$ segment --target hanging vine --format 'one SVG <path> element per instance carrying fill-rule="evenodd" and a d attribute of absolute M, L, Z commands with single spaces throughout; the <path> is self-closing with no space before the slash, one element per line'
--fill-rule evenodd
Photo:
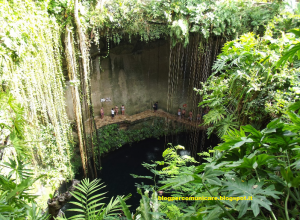
<path fill-rule="evenodd" d="M 78 37 L 80 53 L 80 58 L 81 62 L 80 66 L 81 71 L 80 72 L 81 78 L 80 78 L 82 94 L 82 100 L 81 105 L 84 106 L 83 113 L 84 111 L 85 116 L 83 119 L 92 121 L 89 124 L 90 128 L 89 129 L 91 132 L 96 131 L 96 124 L 94 120 L 94 116 L 91 95 L 90 73 L 89 58 L 89 51 L 87 46 L 88 42 L 84 32 L 84 28 L 80 20 L 78 13 L 79 7 L 78 0 L 75 0 L 74 9 L 74 19 L 76 24 L 76 28 Z M 93 142 L 93 138 L 92 136 L 88 138 L 87 137 L 84 120 L 82 124 L 84 134 L 86 155 L 87 155 L 86 161 L 90 171 L 92 178 L 97 177 L 97 173 Z M 88 171 L 85 166 L 85 176 L 87 176 Z M 93 166 L 92 164 L 93 161 Z"/>
<path fill-rule="evenodd" d="M 72 143 L 72 138 L 70 126 L 65 110 L 64 87 L 64 77 L 62 69 L 62 56 L 61 58 L 62 47 L 60 38 L 61 32 L 59 25 L 54 18 L 49 18 L 46 8 L 42 5 L 30 0 L 22 0 L 7 1 L 5 0 L 0 2 L 0 11 L 1 25 L 0 32 L 1 36 L 0 41 L 0 72 L 1 90 L 9 92 L 20 102 L 24 109 L 25 119 L 30 126 L 27 126 L 24 132 L 25 141 L 33 156 L 33 160 L 37 173 L 47 173 L 52 184 L 56 185 L 61 181 L 67 178 L 72 178 L 73 174 L 70 162 Z"/>
<path fill-rule="evenodd" d="M 68 24 L 66 28 L 65 39 L 65 45 L 66 57 L 68 69 L 69 78 L 70 82 L 72 82 L 71 88 L 73 103 L 73 108 L 76 120 L 77 127 L 77 131 L 79 142 L 79 146 L 84 175 L 87 176 L 86 166 L 87 160 L 83 139 L 82 122 L 81 106 L 80 102 L 80 98 L 78 88 L 79 83 L 80 83 L 77 77 L 76 64 L 76 59 L 74 56 L 75 52 L 74 50 L 73 39 L 69 25 Z"/>

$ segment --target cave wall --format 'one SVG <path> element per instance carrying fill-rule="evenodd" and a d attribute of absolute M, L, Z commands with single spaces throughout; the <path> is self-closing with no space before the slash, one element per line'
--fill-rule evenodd
<path fill-rule="evenodd" d="M 169 62 L 170 46 L 168 40 L 161 39 L 153 42 L 146 43 L 137 40 L 131 43 L 126 42 L 112 47 L 107 58 L 101 58 L 101 72 L 99 68 L 99 55 L 92 56 L 91 92 L 95 116 L 99 116 L 101 107 L 103 107 L 105 115 L 110 115 L 110 111 L 116 104 L 119 108 L 119 113 L 122 104 L 124 104 L 126 109 L 126 114 L 132 115 L 152 108 L 153 103 L 157 101 L 159 109 L 167 110 L 168 88 Z M 188 94 L 189 86 L 188 81 L 189 73 L 187 69 L 185 74 L 178 81 L 178 85 L 175 92 L 171 97 L 172 101 L 172 107 L 169 111 L 177 115 L 177 109 L 185 104 L 188 106 L 187 111 L 190 106 L 191 101 Z M 66 96 L 67 108 L 67 112 L 70 119 L 74 121 L 71 93 L 67 84 Z M 97 53 L 97 47 L 92 47 L 91 54 Z M 110 102 L 100 102 L 104 98 L 111 98 Z"/>

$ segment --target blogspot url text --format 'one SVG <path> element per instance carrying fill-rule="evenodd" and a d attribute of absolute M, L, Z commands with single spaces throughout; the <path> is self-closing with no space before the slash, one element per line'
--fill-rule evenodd
<path fill-rule="evenodd" d="M 171 201 L 194 201 L 201 200 L 199 201 L 219 200 L 237 201 L 250 200 L 252 200 L 252 196 L 234 197 L 218 196 L 220 197 L 203 197 L 205 196 L 197 197 L 170 197 L 158 196 L 158 200 Z"/>

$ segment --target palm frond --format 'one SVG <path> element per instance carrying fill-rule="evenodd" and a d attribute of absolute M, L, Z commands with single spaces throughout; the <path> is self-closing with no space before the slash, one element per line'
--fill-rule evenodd
<path fill-rule="evenodd" d="M 101 180 L 97 179 L 96 179 L 91 182 L 87 179 L 84 179 L 76 186 L 75 187 L 78 191 L 71 192 L 72 196 L 73 196 L 79 201 L 75 201 L 69 202 L 77 206 L 77 208 L 71 209 L 67 211 L 73 211 L 81 213 L 68 218 L 71 219 L 89 219 L 97 215 L 97 208 L 104 205 L 103 204 L 98 202 L 106 197 L 102 196 L 106 193 L 102 193 L 94 195 L 93 194 L 95 193 L 99 190 L 103 188 L 104 188 L 103 183 L 99 184 Z"/>
<path fill-rule="evenodd" d="M 70 193 L 78 200 L 70 202 L 78 207 L 76 208 L 70 209 L 66 211 L 74 211 L 79 213 L 69 218 L 69 220 L 73 219 L 80 220 L 99 220 L 103 219 L 108 216 L 115 215 L 115 212 L 122 210 L 122 206 L 120 202 L 119 198 L 111 198 L 110 202 L 106 205 L 100 201 L 107 197 L 102 197 L 107 193 L 98 193 L 98 191 L 104 188 L 103 183 L 100 183 L 100 179 L 96 179 L 91 182 L 87 179 L 83 179 L 80 184 L 74 187 L 78 190 Z M 131 195 L 131 194 L 125 197 L 123 196 L 119 197 L 124 199 L 124 201 L 128 199 Z"/>

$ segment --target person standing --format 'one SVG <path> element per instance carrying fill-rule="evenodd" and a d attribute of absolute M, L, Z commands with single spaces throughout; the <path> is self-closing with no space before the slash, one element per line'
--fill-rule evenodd
<path fill-rule="evenodd" d="M 114 120 L 114 116 L 115 112 L 113 108 L 111 110 L 111 115 L 113 120 Z"/>
<path fill-rule="evenodd" d="M 189 120 L 192 121 L 192 116 L 193 114 L 191 110 L 189 113 Z"/>
<path fill-rule="evenodd" d="M 187 110 L 183 109 L 181 114 L 182 114 L 183 121 L 185 119 L 185 115 L 186 111 Z"/>
<path fill-rule="evenodd" d="M 199 122 L 200 124 L 201 118 L 199 112 L 197 115 L 197 122 Z"/>
<path fill-rule="evenodd" d="M 156 112 L 158 108 L 158 103 L 157 101 L 154 105 L 154 112 Z"/>
<path fill-rule="evenodd" d="M 178 119 L 181 119 L 181 108 L 179 108 L 178 111 Z"/>
<path fill-rule="evenodd" d="M 118 106 L 115 106 L 115 114 L 117 117 L 118 113 Z"/>
<path fill-rule="evenodd" d="M 101 115 L 101 119 L 103 119 L 104 115 L 104 111 L 102 106 L 100 111 Z"/>
<path fill-rule="evenodd" d="M 125 106 L 123 105 L 122 104 L 121 109 L 122 115 L 125 115 Z"/>

